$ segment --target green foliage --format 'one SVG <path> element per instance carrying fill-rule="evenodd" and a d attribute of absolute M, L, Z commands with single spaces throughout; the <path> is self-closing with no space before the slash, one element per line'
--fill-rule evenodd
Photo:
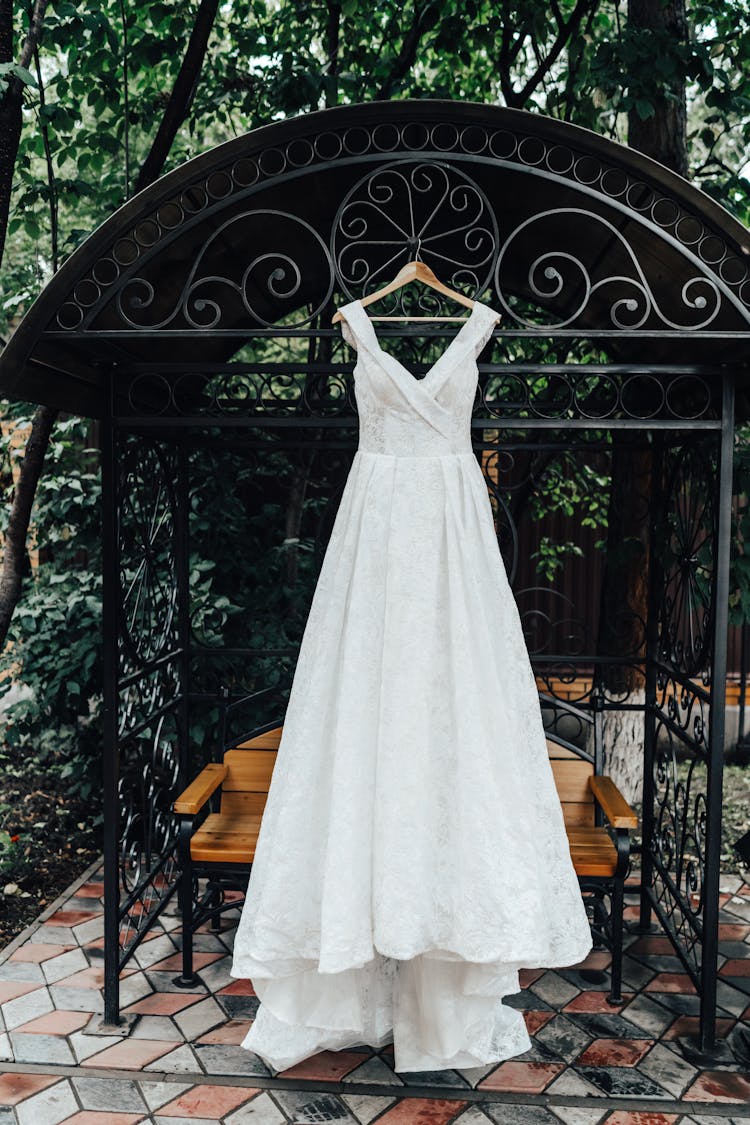
<path fill-rule="evenodd" d="M 38 543 L 47 558 L 25 577 L 22 598 L 12 620 L 8 643 L 0 658 L 0 668 L 6 687 L 22 684 L 29 691 L 9 705 L 4 716 L 3 740 L 10 763 L 20 763 L 27 756 L 57 770 L 72 792 L 86 801 L 100 790 L 101 704 L 101 614 L 99 481 L 97 452 L 87 447 L 88 423 L 70 417 L 57 422 L 47 455 L 44 476 L 38 487 L 32 517 Z M 7 518 L 12 481 L 4 479 L 3 529 Z M 30 422 L 17 406 L 14 411 L 18 425 Z M 2 437 L 4 459 L 9 458 L 9 437 Z"/>
<path fill-rule="evenodd" d="M 301 464 L 293 464 L 286 455 L 269 451 L 252 460 L 241 450 L 224 449 L 207 454 L 204 449 L 191 453 L 190 578 L 191 623 L 194 643 L 204 647 L 194 660 L 191 675 L 193 691 L 214 692 L 224 682 L 237 694 L 280 682 L 290 675 L 307 616 L 316 576 L 314 538 L 321 512 L 332 491 L 333 481 L 319 464 Z M 285 544 L 285 520 L 290 498 L 303 481 L 306 493 L 298 543 Z M 214 734 L 218 715 L 215 709 L 204 714 L 196 707 L 191 735 L 196 746 L 201 746 L 207 733 Z M 272 655 L 250 661 L 211 654 L 212 647 L 272 649 Z"/>
<path fill-rule="evenodd" d="M 537 571 L 548 580 L 553 580 L 555 574 L 564 564 L 564 559 L 572 555 L 583 557 L 583 549 L 572 541 L 564 541 L 554 540 L 547 536 L 541 536 L 538 550 L 534 551 L 530 557 L 537 558 Z"/>
<path fill-rule="evenodd" d="M 692 34 L 700 50 L 704 74 L 696 79 L 691 95 L 688 125 L 688 138 L 692 176 L 706 192 L 735 213 L 746 225 L 750 224 L 750 183 L 748 179 L 747 154 L 750 143 L 750 70 L 748 48 L 750 41 L 750 6 L 746 0 L 730 0 L 726 4 L 717 2 L 690 4 Z"/>
<path fill-rule="evenodd" d="M 10 79 L 15 78 L 19 79 L 24 86 L 37 86 L 37 80 L 28 69 L 15 62 L 4 62 L 0 64 L 0 95 L 4 94 L 10 85 Z"/>
<path fill-rule="evenodd" d="M 750 140 L 750 71 L 747 45 L 750 40 L 750 8 L 745 0 L 729 0 L 725 4 L 711 0 L 707 3 L 686 3 L 689 28 L 688 42 L 681 43 L 667 31 L 628 27 L 627 23 L 613 27 L 600 37 L 592 56 L 588 72 L 593 98 L 599 110 L 599 128 L 620 141 L 627 141 L 627 113 L 633 109 L 642 120 L 653 116 L 658 99 L 674 100 L 686 84 L 688 117 L 688 153 L 690 178 L 747 224 L 750 219 L 750 182 L 747 176 L 747 151 Z"/>
<path fill-rule="evenodd" d="M 22 840 L 18 834 L 11 835 L 4 829 L 0 829 L 0 894 L 4 884 L 17 881 L 23 878 L 31 868 L 33 861 Z M 0 815 L 2 815 L 2 808 L 0 808 Z"/>
<path fill-rule="evenodd" d="M 547 466 L 530 502 L 530 518 L 540 520 L 554 513 L 569 517 L 576 516 L 580 526 L 606 531 L 610 477 L 607 472 L 571 452 L 563 452 Z M 542 536 L 538 549 L 530 556 L 536 559 L 537 572 L 551 582 L 570 556 L 583 557 L 583 550 L 575 542 L 556 540 L 549 536 Z M 595 546 L 604 547 L 604 539 L 598 539 Z"/>

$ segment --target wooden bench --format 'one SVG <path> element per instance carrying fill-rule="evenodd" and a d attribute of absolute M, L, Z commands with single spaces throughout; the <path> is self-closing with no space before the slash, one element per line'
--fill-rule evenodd
<path fill-rule="evenodd" d="M 183 987 L 194 987 L 198 979 L 193 970 L 192 946 L 195 929 L 209 920 L 218 930 L 221 912 L 237 906 L 237 895 L 227 899 L 227 891 L 245 892 L 283 726 L 275 722 L 239 741 L 226 743 L 221 760 L 207 765 L 172 805 L 179 820 L 178 855 L 182 873 L 180 902 L 183 926 L 183 973 L 175 981 Z M 612 954 L 610 1004 L 621 1004 L 621 988 L 624 882 L 629 867 L 630 831 L 638 826 L 638 818 L 610 778 L 602 775 L 601 711 L 589 712 L 540 694 L 541 706 L 552 711 L 553 723 L 547 730 L 548 752 L 564 816 L 572 860 L 589 913 L 595 943 L 609 948 Z M 593 723 L 593 752 L 588 754 L 560 731 L 566 720 L 575 724 L 580 734 Z M 197 891 L 199 877 L 208 880 L 202 896 Z"/>

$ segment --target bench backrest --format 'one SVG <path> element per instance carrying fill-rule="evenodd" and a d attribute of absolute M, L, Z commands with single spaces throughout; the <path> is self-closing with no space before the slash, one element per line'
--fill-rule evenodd
<path fill-rule="evenodd" d="M 279 726 L 243 742 L 236 747 L 225 751 L 223 761 L 229 770 L 222 786 L 221 813 L 263 813 L 283 727 Z"/>
<path fill-rule="evenodd" d="M 221 809 L 222 813 L 262 813 L 269 787 L 283 728 L 279 726 L 248 739 L 225 751 L 223 760 L 229 771 L 222 788 Z M 570 745 L 548 736 L 547 751 L 567 827 L 595 825 L 595 804 L 588 780 L 595 772 L 594 763 Z"/>
<path fill-rule="evenodd" d="M 594 773 L 594 764 L 576 752 L 548 737 L 547 742 L 547 749 L 557 790 L 561 803 L 566 826 L 593 826 L 595 822 L 595 804 L 592 791 L 589 786 L 589 779 Z"/>

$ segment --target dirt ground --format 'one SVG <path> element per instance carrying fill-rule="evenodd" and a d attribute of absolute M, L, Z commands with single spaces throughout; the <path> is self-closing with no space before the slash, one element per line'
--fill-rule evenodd
<path fill-rule="evenodd" d="M 91 802 L 81 803 L 71 802 L 59 777 L 53 769 L 46 773 L 35 770 L 32 776 L 20 777 L 0 771 L 0 829 L 14 839 L 10 848 L 0 846 L 0 950 L 4 947 L 102 853 L 98 833 L 91 825 L 92 815 Z"/>

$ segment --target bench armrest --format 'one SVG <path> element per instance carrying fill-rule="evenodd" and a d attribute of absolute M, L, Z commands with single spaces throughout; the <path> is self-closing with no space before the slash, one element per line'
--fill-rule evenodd
<path fill-rule="evenodd" d="M 603 775 L 590 775 L 589 784 L 595 798 L 611 826 L 618 829 L 634 829 L 638 827 L 638 817 L 610 777 Z"/>
<path fill-rule="evenodd" d="M 173 803 L 173 811 L 178 814 L 187 815 L 195 815 L 223 782 L 228 772 L 227 766 L 219 763 L 213 763 L 205 766 L 201 772 L 179 796 Z"/>

